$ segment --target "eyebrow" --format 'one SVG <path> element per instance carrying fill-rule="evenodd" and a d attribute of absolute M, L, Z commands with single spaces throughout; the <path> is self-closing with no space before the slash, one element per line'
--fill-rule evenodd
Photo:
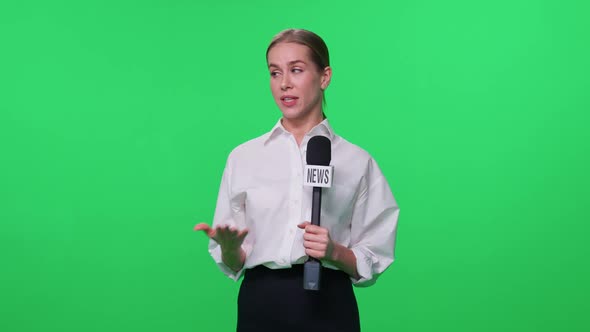
<path fill-rule="evenodd" d="M 307 63 L 302 60 L 295 60 L 288 62 L 289 67 L 290 66 L 293 65 L 297 63 L 301 63 L 305 64 Z M 275 64 L 271 63 L 267 66 L 270 68 L 271 67 L 275 67 L 279 68 L 279 66 Z"/>

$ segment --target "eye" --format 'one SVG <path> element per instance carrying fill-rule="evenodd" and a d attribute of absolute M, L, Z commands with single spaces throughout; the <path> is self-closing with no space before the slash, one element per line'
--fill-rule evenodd
<path fill-rule="evenodd" d="M 270 74 L 271 77 L 277 77 L 280 73 L 277 71 L 271 71 Z"/>
<path fill-rule="evenodd" d="M 291 71 L 293 73 L 300 73 L 304 71 L 300 68 L 292 68 Z"/>

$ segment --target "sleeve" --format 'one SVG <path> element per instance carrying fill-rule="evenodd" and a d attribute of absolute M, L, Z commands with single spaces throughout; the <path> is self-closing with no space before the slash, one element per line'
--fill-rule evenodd
<path fill-rule="evenodd" d="M 217 201 L 213 223 L 213 227 L 224 225 L 233 226 L 240 230 L 246 228 L 245 217 L 245 193 L 233 193 L 231 184 L 232 170 L 231 154 L 223 173 Z M 221 270 L 224 274 L 235 281 L 239 280 L 243 274 L 244 268 L 236 272 L 223 263 L 221 253 L 221 246 L 211 239 L 208 246 L 210 254 Z M 250 235 L 247 235 L 243 243 L 242 247 L 246 254 L 246 259 L 249 255 L 252 248 L 250 240 Z"/>
<path fill-rule="evenodd" d="M 350 247 L 356 256 L 357 270 L 360 276 L 358 280 L 352 279 L 354 285 L 360 287 L 366 287 L 375 283 L 378 276 L 386 270 L 394 260 L 394 251 L 399 209 L 387 182 L 374 160 L 370 159 L 365 173 L 360 185 L 360 191 L 354 206 L 351 223 L 351 242 Z"/>

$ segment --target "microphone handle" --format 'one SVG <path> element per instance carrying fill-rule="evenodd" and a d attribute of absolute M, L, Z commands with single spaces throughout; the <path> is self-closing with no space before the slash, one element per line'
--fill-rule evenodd
<path fill-rule="evenodd" d="M 321 269 L 321 262 L 317 259 L 309 256 L 309 260 L 304 264 L 304 289 L 309 290 L 316 291 L 320 291 Z M 311 223 L 318 226 L 320 225 L 321 197 L 322 187 L 313 187 L 312 206 L 312 210 Z"/>
<path fill-rule="evenodd" d="M 311 224 L 313 225 L 320 226 L 321 204 L 322 199 L 321 198 L 322 188 L 320 187 L 313 187 L 312 203 L 312 207 Z M 319 260 L 315 258 L 311 257 L 310 256 L 309 260 L 318 262 L 319 264 Z"/>
<path fill-rule="evenodd" d="M 312 203 L 312 207 L 311 224 L 319 226 L 320 224 L 321 200 L 322 187 L 313 187 Z"/>

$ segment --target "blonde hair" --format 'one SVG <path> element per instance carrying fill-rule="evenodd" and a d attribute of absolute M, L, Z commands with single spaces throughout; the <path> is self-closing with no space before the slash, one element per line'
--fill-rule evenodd
<path fill-rule="evenodd" d="M 282 42 L 289 43 L 295 43 L 307 46 L 311 51 L 311 59 L 320 71 L 329 66 L 329 52 L 327 46 L 321 37 L 310 31 L 302 29 L 288 29 L 280 32 L 273 38 L 267 49 L 266 54 L 267 60 L 269 51 L 277 44 Z"/>

